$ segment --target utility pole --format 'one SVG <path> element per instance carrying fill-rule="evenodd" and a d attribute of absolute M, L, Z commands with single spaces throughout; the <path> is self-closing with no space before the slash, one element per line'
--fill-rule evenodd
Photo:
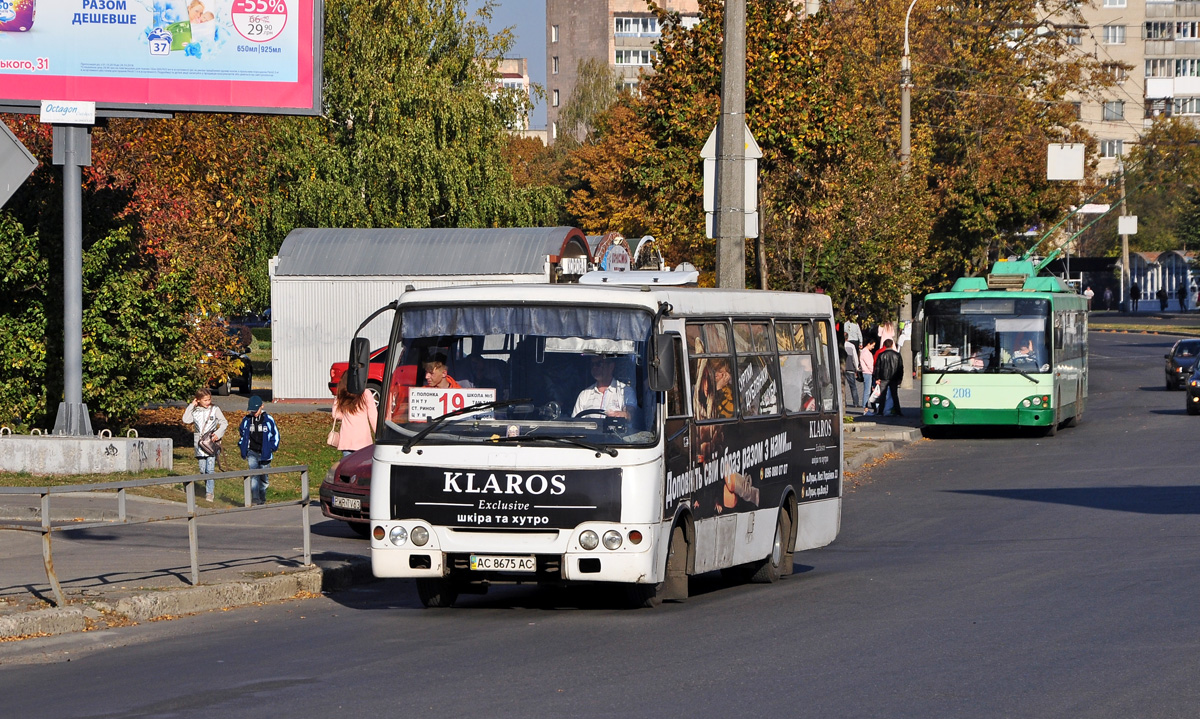
<path fill-rule="evenodd" d="M 1122 257 L 1121 286 L 1121 302 L 1120 306 L 1121 312 L 1126 313 L 1130 311 L 1130 282 L 1128 234 L 1122 232 L 1120 235 L 1121 239 Z M 1120 216 L 1128 216 L 1128 206 L 1126 202 L 1126 196 L 1125 177 L 1123 161 L 1118 157 L 1118 166 L 1120 197 Z"/>
<path fill-rule="evenodd" d="M 714 234 L 716 243 L 716 276 L 718 288 L 745 289 L 745 244 L 746 232 L 745 197 L 745 91 L 746 19 L 745 0 L 726 0 L 724 12 L 724 28 L 721 103 L 721 112 L 718 125 L 717 142 Z"/>
<path fill-rule="evenodd" d="M 917 0 L 912 0 L 905 15 L 903 51 L 901 61 L 900 87 L 901 91 L 901 131 L 900 162 L 903 181 L 908 181 L 911 165 L 911 91 L 913 86 L 910 60 L 909 25 L 911 14 Z M 901 387 L 907 389 L 913 386 L 913 378 L 915 370 L 916 353 L 912 350 L 921 338 L 912 336 L 911 332 L 905 350 L 902 354 L 907 356 L 907 368 L 902 379 Z M 899 340 L 901 325 L 908 327 L 912 324 L 913 306 L 911 287 L 904 296 L 900 312 L 900 321 L 897 326 L 897 338 Z"/>

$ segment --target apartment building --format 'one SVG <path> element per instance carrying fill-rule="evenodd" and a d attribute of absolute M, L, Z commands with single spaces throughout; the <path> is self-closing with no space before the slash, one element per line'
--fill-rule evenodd
<path fill-rule="evenodd" d="M 662 37 L 658 19 L 645 0 L 546 0 L 546 41 L 547 45 L 546 82 L 547 122 L 548 135 L 551 142 L 557 137 L 559 113 L 568 100 L 576 84 L 578 63 L 587 58 L 605 61 L 618 75 L 626 86 L 635 88 L 642 74 L 651 72 L 651 62 L 654 57 L 654 44 Z M 680 12 L 682 25 L 689 26 L 699 21 L 698 0 L 664 0 L 659 4 L 668 10 Z"/>
<path fill-rule="evenodd" d="M 1081 51 L 1092 54 L 1106 64 L 1117 83 L 1101 97 L 1083 98 L 1079 101 L 1081 123 L 1098 139 L 1101 159 L 1099 171 L 1102 175 L 1115 173 L 1118 156 L 1124 155 L 1156 116 L 1200 116 L 1200 2 L 1163 0 L 1097 0 L 1096 4 L 1083 7 L 1084 27 L 1073 29 L 1073 36 Z"/>

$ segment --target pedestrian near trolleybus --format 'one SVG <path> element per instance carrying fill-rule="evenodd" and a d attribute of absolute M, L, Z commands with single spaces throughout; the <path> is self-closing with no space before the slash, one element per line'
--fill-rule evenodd
<path fill-rule="evenodd" d="M 280 444 L 280 435 L 276 422 L 263 408 L 263 400 L 258 396 L 251 396 L 247 408 L 248 412 L 241 422 L 239 428 L 239 447 L 242 458 L 246 460 L 250 469 L 269 468 L 274 454 Z M 254 505 L 266 504 L 266 493 L 270 482 L 267 474 L 251 476 L 251 500 Z"/>
<path fill-rule="evenodd" d="M 883 414 L 889 397 L 891 401 L 890 415 L 902 415 L 898 394 L 898 388 L 903 376 L 904 371 L 902 357 L 895 349 L 891 339 L 885 339 L 883 351 L 876 360 L 875 371 L 876 382 L 880 387 L 880 393 L 876 406 L 876 414 Z"/>
<path fill-rule="evenodd" d="M 1112 310 L 1113 293 L 1110 287 L 1105 287 L 1103 296 L 1104 300 L 1104 310 Z"/>
<path fill-rule="evenodd" d="M 844 343 L 843 377 L 848 387 L 851 400 L 851 406 L 855 407 L 859 407 L 858 381 L 862 376 L 859 369 L 858 362 L 858 352 L 854 343 L 847 339 Z"/>
<path fill-rule="evenodd" d="M 1091 287 L 1087 285 L 1083 294 L 1087 302 L 1087 309 L 1090 310 L 1092 309 L 1092 302 L 1095 294 Z"/>
<path fill-rule="evenodd" d="M 1169 296 L 1165 288 L 1160 288 L 1156 293 L 1156 297 L 1159 302 L 1161 312 L 1165 312 L 1167 309 L 1169 300 Z"/>
<path fill-rule="evenodd" d="M 1187 308 L 1188 290 L 1186 282 L 1181 280 L 1177 286 L 1176 295 L 1179 305 L 1180 312 L 1185 312 Z"/>
<path fill-rule="evenodd" d="M 1136 282 L 1132 282 L 1129 288 L 1132 309 L 1133 313 L 1138 311 L 1138 304 L 1141 298 L 1141 288 Z"/>

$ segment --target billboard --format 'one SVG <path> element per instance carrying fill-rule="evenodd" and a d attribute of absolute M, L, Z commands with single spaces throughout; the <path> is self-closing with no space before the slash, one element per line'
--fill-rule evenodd
<path fill-rule="evenodd" d="M 96 102 L 98 116 L 110 111 L 191 111 L 316 114 L 320 111 L 323 11 L 323 0 L 0 0 L 0 105 L 37 111 L 42 100 Z"/>

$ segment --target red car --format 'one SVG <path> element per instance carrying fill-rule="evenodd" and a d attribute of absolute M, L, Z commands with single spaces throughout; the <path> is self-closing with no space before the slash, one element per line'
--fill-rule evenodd
<path fill-rule="evenodd" d="M 380 399 L 386 367 L 388 346 L 385 346 L 371 351 L 368 373 L 367 391 L 373 392 L 378 403 Z M 348 361 L 334 362 L 330 368 L 330 375 L 329 388 L 332 394 L 336 396 L 338 383 L 350 365 Z"/>
<path fill-rule="evenodd" d="M 369 512 L 370 486 L 374 446 L 372 445 L 352 453 L 334 464 L 327 473 L 319 489 L 319 498 L 323 515 L 329 518 L 345 521 L 354 532 L 363 537 L 367 537 L 370 530 Z"/>

